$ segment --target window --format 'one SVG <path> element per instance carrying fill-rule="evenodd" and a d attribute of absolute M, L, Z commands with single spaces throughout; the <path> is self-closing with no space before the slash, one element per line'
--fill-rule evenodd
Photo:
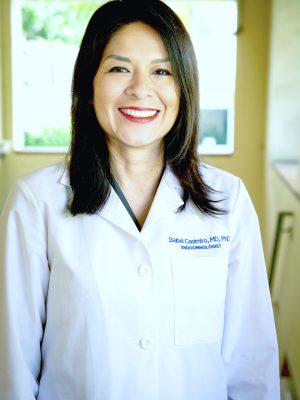
<path fill-rule="evenodd" d="M 90 16 L 102 3 L 97 0 L 12 0 L 13 114 L 13 139 L 15 151 L 53 152 L 65 152 L 70 140 L 70 96 L 72 72 L 79 44 Z M 201 112 L 201 140 L 199 144 L 199 151 L 204 154 L 227 154 L 233 152 L 233 126 L 235 79 L 236 45 L 237 6 L 234 0 L 174 0 L 165 2 L 176 11 L 182 19 L 191 35 L 198 59 L 200 76 Z"/>
<path fill-rule="evenodd" d="M 70 120 L 70 97 L 72 72 L 80 41 L 87 23 L 94 10 L 99 6 L 99 1 L 93 1 L 23 0 L 12 0 L 12 18 L 13 94 L 13 115 L 14 149 L 21 151 L 66 151 L 70 138 L 69 132 Z"/>
<path fill-rule="evenodd" d="M 237 16 L 237 2 L 232 0 L 212 0 L 174 1 L 166 1 L 181 17 L 191 36 L 197 57 L 200 80 L 200 134 L 199 153 L 204 154 L 231 154 L 234 149 L 234 111 L 236 64 L 236 46 Z"/>

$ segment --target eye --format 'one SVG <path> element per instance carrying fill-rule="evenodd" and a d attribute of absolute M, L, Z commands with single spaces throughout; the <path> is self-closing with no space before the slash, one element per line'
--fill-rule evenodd
<path fill-rule="evenodd" d="M 107 72 L 123 73 L 129 72 L 130 71 L 126 68 L 122 66 L 116 66 L 112 68 Z"/>
<path fill-rule="evenodd" d="M 169 70 L 160 68 L 160 69 L 155 70 L 154 74 L 158 75 L 169 76 L 171 75 L 171 72 Z"/>

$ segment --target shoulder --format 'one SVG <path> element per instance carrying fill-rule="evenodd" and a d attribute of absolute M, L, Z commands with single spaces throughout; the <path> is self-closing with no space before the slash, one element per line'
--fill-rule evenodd
<path fill-rule="evenodd" d="M 66 205 L 69 193 L 68 176 L 66 172 L 66 167 L 64 162 L 59 162 L 34 172 L 18 180 L 14 186 L 6 201 L 5 207 L 11 210 L 23 209 L 22 211 L 29 208 L 34 208 L 43 214 L 47 208 L 54 208 L 64 209 Z"/>
<path fill-rule="evenodd" d="M 246 188 L 243 182 L 239 177 L 232 174 L 223 170 L 204 163 L 200 163 L 199 166 L 200 173 L 204 182 L 208 187 L 212 189 L 212 198 L 220 202 L 225 209 L 232 212 L 236 209 L 241 205 L 252 208 L 253 206 Z"/>
<path fill-rule="evenodd" d="M 223 170 L 210 165 L 203 163 L 199 163 L 199 170 L 202 178 L 205 183 L 215 191 L 221 191 L 226 193 L 230 192 L 240 185 L 240 178 L 230 173 Z"/>
<path fill-rule="evenodd" d="M 18 183 L 25 183 L 29 188 L 35 192 L 40 192 L 47 187 L 52 187 L 52 188 L 65 183 L 66 167 L 65 162 L 61 161 L 38 170 L 20 179 Z"/>

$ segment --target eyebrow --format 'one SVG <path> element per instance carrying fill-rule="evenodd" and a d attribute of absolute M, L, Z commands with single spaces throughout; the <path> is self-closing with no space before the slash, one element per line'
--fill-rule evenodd
<path fill-rule="evenodd" d="M 131 62 L 130 58 L 125 57 L 120 55 L 112 54 L 113 55 L 109 55 L 103 60 L 106 61 L 106 60 L 111 58 L 113 59 L 129 63 L 131 63 Z M 160 59 L 155 59 L 151 61 L 151 64 L 156 64 L 170 62 L 170 59 L 168 58 L 164 58 Z"/>

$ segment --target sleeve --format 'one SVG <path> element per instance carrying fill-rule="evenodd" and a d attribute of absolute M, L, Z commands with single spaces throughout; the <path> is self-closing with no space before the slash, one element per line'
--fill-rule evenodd
<path fill-rule="evenodd" d="M 257 216 L 248 194 L 243 184 L 239 182 L 238 196 L 232 214 L 232 244 L 229 265 L 226 300 L 224 330 L 222 346 L 222 355 L 226 372 L 228 389 L 228 396 L 230 400 L 280 400 L 278 350 L 273 313 L 263 252 L 259 225 Z"/>
<path fill-rule="evenodd" d="M 25 182 L 19 181 L 6 201 L 0 217 L 0 361 L 0 400 L 31 400 L 36 398 L 38 391 L 38 382 L 41 365 L 41 343 L 43 335 L 43 328 L 46 318 L 46 308 L 45 304 L 49 277 L 49 269 L 47 259 L 45 224 L 35 198 Z"/>

